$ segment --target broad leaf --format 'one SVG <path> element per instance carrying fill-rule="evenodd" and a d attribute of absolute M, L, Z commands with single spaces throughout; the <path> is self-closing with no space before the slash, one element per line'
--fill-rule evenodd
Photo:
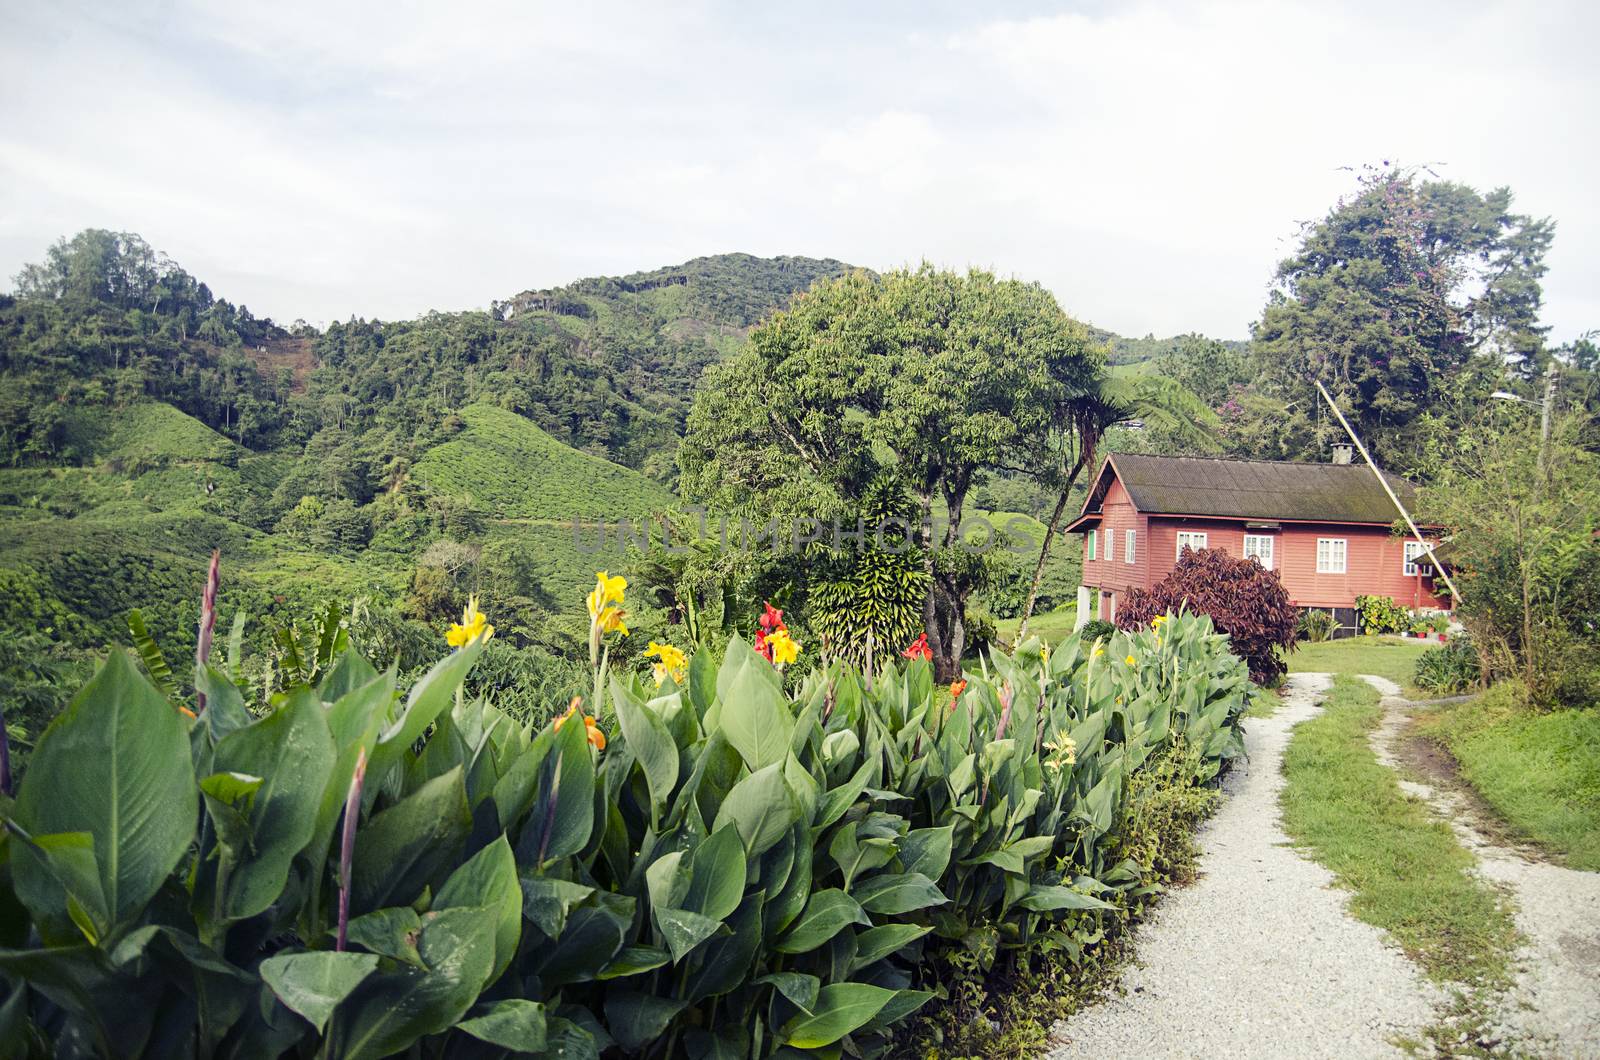
<path fill-rule="evenodd" d="M 516 952 L 521 932 L 523 898 L 513 854 L 505 837 L 501 835 L 454 871 L 434 898 L 432 909 L 442 910 L 460 906 L 482 907 L 488 909 L 495 920 L 495 960 L 491 981 L 503 972 Z"/>
<path fill-rule="evenodd" d="M 631 1052 L 636 1052 L 660 1036 L 671 1021 L 687 1004 L 684 1000 L 656 996 L 636 991 L 614 990 L 607 993 L 604 1005 L 607 1027 L 622 1047 Z"/>
<path fill-rule="evenodd" d="M 376 969 L 380 959 L 376 955 L 345 952 L 320 951 L 276 955 L 263 961 L 259 968 L 262 978 L 286 1006 L 306 1019 L 321 1033 L 334 1010 L 352 991 Z"/>
<path fill-rule="evenodd" d="M 714 833 L 730 823 L 736 827 L 748 857 L 753 860 L 776 843 L 796 820 L 797 811 L 780 760 L 747 776 L 736 784 L 724 799 L 713 826 Z"/>
<path fill-rule="evenodd" d="M 896 991 L 861 983 L 834 983 L 820 989 L 812 1014 L 801 1014 L 783 1026 L 782 1033 L 786 1043 L 797 1048 L 812 1049 L 826 1047 L 870 1021 L 895 995 Z"/>
<path fill-rule="evenodd" d="M 860 882 L 851 892 L 864 910 L 881 915 L 897 915 L 932 906 L 946 903 L 948 899 L 930 879 L 919 872 L 875 876 Z"/>
<path fill-rule="evenodd" d="M 718 720 L 721 730 L 753 773 L 783 761 L 788 753 L 794 722 L 781 692 L 761 670 L 761 666 L 772 667 L 759 657 L 749 652 L 749 658 L 738 668 L 721 700 Z M 732 645 L 728 653 L 733 656 Z"/>
<path fill-rule="evenodd" d="M 539 1052 L 546 1047 L 546 1019 L 543 1005 L 527 999 L 513 998 L 496 1001 L 484 1013 L 461 1021 L 456 1028 L 483 1041 L 515 1052 L 528 1053 Z"/>
<path fill-rule="evenodd" d="M 436 882 L 455 861 L 472 825 L 460 767 L 431 781 L 410 796 L 373 817 L 356 835 L 351 903 L 354 911 L 365 912 L 388 905 L 411 903 L 426 885 Z"/>
<path fill-rule="evenodd" d="M 777 942 L 777 951 L 785 953 L 803 953 L 815 949 L 828 941 L 848 924 L 870 926 L 871 922 L 855 899 L 841 890 L 828 889 L 814 893 L 807 904 L 804 912 L 789 932 Z"/>
<path fill-rule="evenodd" d="M 611 680 L 611 695 L 627 746 L 643 770 L 650 795 L 653 820 L 657 820 L 667 804 L 677 783 L 680 765 L 678 747 L 662 720 L 649 707 L 638 701 L 614 674 Z"/>
<path fill-rule="evenodd" d="M 185 722 L 173 706 L 141 676 L 123 653 L 114 649 L 97 673 L 42 735 L 15 803 L 15 818 L 33 836 L 87 831 L 92 837 L 105 909 L 113 925 L 125 924 L 138 916 L 190 847 L 198 806 Z M 15 861 L 19 896 L 59 887 L 40 862 L 22 859 Z M 37 921 L 52 911 L 29 907 Z M 64 907 L 64 894 L 54 908 Z"/>

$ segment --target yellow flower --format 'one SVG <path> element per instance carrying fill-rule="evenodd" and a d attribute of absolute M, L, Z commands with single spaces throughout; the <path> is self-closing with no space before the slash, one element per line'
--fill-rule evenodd
<path fill-rule="evenodd" d="M 1158 627 L 1166 621 L 1166 615 L 1157 615 L 1152 620 L 1152 625 Z"/>
<path fill-rule="evenodd" d="M 1093 654 L 1096 658 L 1097 657 L 1104 655 L 1104 648 L 1100 647 L 1095 647 Z"/>
<path fill-rule="evenodd" d="M 1127 665 L 1132 666 L 1136 664 L 1136 658 L 1131 654 L 1126 657 L 1125 662 Z"/>
<path fill-rule="evenodd" d="M 781 665 L 793 663 L 797 660 L 800 645 L 793 640 L 786 629 L 777 629 L 767 636 L 766 641 L 772 652 L 772 660 L 775 665 Z"/>
<path fill-rule="evenodd" d="M 623 576 L 610 576 L 605 570 L 596 573 L 596 588 L 588 595 L 587 602 L 595 637 L 602 633 L 617 631 L 626 637 L 629 632 L 624 620 L 626 612 L 622 607 L 627 582 Z"/>
<path fill-rule="evenodd" d="M 464 610 L 461 623 L 451 625 L 446 635 L 447 642 L 451 647 L 460 648 L 480 640 L 486 641 L 494 635 L 494 627 L 488 624 L 486 617 L 479 611 L 477 596 L 472 596 Z"/>
<path fill-rule="evenodd" d="M 682 683 L 687 675 L 687 658 L 681 650 L 671 644 L 659 644 L 651 640 L 644 654 L 647 657 L 654 657 L 659 660 L 653 667 L 653 673 L 657 686 L 661 685 L 667 676 L 671 676 L 675 682 Z"/>

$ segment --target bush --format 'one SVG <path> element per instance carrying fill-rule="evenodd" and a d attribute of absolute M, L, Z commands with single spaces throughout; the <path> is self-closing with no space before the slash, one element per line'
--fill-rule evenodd
<path fill-rule="evenodd" d="M 1124 630 L 1143 628 L 1159 615 L 1189 610 L 1209 615 L 1219 631 L 1229 634 L 1232 651 L 1247 662 L 1253 680 L 1264 685 L 1276 684 L 1287 670 L 1278 652 L 1292 650 L 1297 642 L 1298 611 L 1292 604 L 1277 571 L 1265 570 L 1257 563 L 1212 549 L 1186 549 L 1168 576 L 1148 591 L 1134 589 L 1117 616 L 1117 624 Z"/>
<path fill-rule="evenodd" d="M 1083 642 L 1090 643 L 1101 640 L 1109 640 L 1117 631 L 1116 625 L 1111 622 L 1099 619 L 1093 619 L 1088 622 L 1078 631 L 1078 635 Z"/>
<path fill-rule="evenodd" d="M 1338 627 L 1337 617 L 1330 611 L 1307 608 L 1301 614 L 1297 628 L 1299 638 L 1314 643 L 1326 642 L 1331 639 Z"/>
<path fill-rule="evenodd" d="M 1458 637 L 1446 643 L 1427 649 L 1416 660 L 1413 681 L 1417 687 L 1429 691 L 1447 694 L 1463 692 L 1481 682 L 1481 670 L 1477 652 L 1467 637 Z"/>
<path fill-rule="evenodd" d="M 1365 634 L 1396 634 L 1411 631 L 1412 617 L 1408 609 L 1386 596 L 1360 595 L 1355 600 L 1359 626 Z"/>
<path fill-rule="evenodd" d="M 781 687 L 779 671 L 736 638 L 719 666 L 695 657 L 682 687 L 612 673 L 605 717 L 524 726 L 460 689 L 486 646 L 471 642 L 440 660 L 402 698 L 393 670 L 381 674 L 325 628 L 312 678 L 249 710 L 230 672 L 207 666 L 196 678 L 208 701 L 198 720 L 115 652 L 42 738 L 0 841 L 8 1025 L 19 1041 L 79 1043 L 81 1052 L 170 1054 L 200 1042 L 217 1055 L 475 1055 L 484 1048 L 569 1055 L 769 1055 L 783 1048 L 870 1056 L 957 972 L 982 974 L 1048 949 L 1073 965 L 1095 963 L 1098 946 L 1161 881 L 1160 836 L 1197 811 L 1193 800 L 1153 800 L 1141 773 L 1185 789 L 1208 782 L 1242 747 L 1237 724 L 1250 692 L 1248 674 L 1205 617 L 1179 616 L 1155 633 L 1119 634 L 1115 660 L 1070 636 L 1045 658 L 1035 641 L 991 660 L 955 700 L 922 660 L 883 669 L 871 686 L 838 661 Z M 1127 800 L 1139 807 L 1140 832 L 1127 829 Z M 109 769 L 113 756 L 140 764 L 138 771 Z"/>

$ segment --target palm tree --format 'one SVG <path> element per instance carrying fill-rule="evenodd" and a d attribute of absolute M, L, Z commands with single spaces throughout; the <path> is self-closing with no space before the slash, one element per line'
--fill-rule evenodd
<path fill-rule="evenodd" d="M 1046 480 L 1059 487 L 1058 499 L 1048 522 L 1015 638 L 1018 644 L 1025 638 L 1044 570 L 1071 493 L 1081 473 L 1095 464 L 1098 449 L 1107 429 L 1134 418 L 1169 430 L 1180 442 L 1202 446 L 1213 441 L 1217 414 L 1187 387 L 1165 375 L 1101 375 L 1098 388 L 1064 402 L 1057 411 L 1051 447 L 1056 456 L 1053 470 Z"/>

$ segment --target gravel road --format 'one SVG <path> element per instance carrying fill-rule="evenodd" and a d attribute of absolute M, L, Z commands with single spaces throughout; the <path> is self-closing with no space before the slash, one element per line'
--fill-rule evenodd
<path fill-rule="evenodd" d="M 1512 988 L 1493 1005 L 1497 1031 L 1517 1047 L 1539 1057 L 1600 1058 L 1600 873 L 1570 869 L 1494 842 L 1477 829 L 1472 803 L 1457 792 L 1402 778 L 1400 787 L 1428 803 L 1477 857 L 1483 877 L 1507 889 L 1516 907 L 1516 924 L 1525 941 L 1515 956 L 1516 978 Z M 1382 678 L 1365 677 L 1384 697 L 1385 718 L 1371 740 L 1378 759 L 1393 768 L 1398 766 L 1397 743 L 1405 731 L 1413 704 L 1399 696 L 1400 688 Z"/>
<path fill-rule="evenodd" d="M 1202 831 L 1201 879 L 1166 897 L 1138 935 L 1138 965 L 1123 975 L 1120 994 L 1082 1011 L 1056 1028 L 1054 1057 L 1190 1057 L 1353 1058 L 1401 1056 L 1391 1039 L 1429 1025 L 1440 996 L 1379 930 L 1349 916 L 1344 893 L 1332 887 L 1332 873 L 1291 850 L 1279 824 L 1278 794 L 1284 783 L 1279 763 L 1292 726 L 1317 714 L 1328 675 L 1291 675 L 1283 704 L 1272 717 L 1245 722 L 1249 765 L 1232 771 L 1224 785 L 1229 797 Z"/>

